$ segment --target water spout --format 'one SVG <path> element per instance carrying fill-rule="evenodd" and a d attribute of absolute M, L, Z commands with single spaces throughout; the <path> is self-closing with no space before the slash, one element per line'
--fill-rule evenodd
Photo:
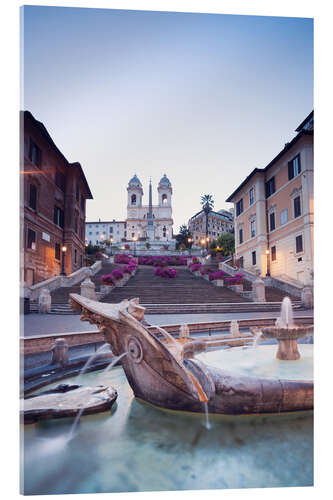
<path fill-rule="evenodd" d="M 113 359 L 110 363 L 105 369 L 102 373 L 103 374 L 104 374 L 111 370 L 116 363 L 123 357 L 128 354 L 128 352 L 124 352 L 126 353 L 123 353 L 117 357 Z"/>
<path fill-rule="evenodd" d="M 280 318 L 277 319 L 278 325 L 279 327 L 286 328 L 293 328 L 294 326 L 292 303 L 289 297 L 284 297 L 284 298 L 281 305 L 281 313 Z"/>
<path fill-rule="evenodd" d="M 106 343 L 101 346 L 101 347 L 97 349 L 95 353 L 90 356 L 87 361 L 83 367 L 80 371 L 78 375 L 78 382 L 79 382 L 81 377 L 88 369 L 91 365 L 96 356 L 98 356 L 98 354 L 107 347 L 109 347 L 109 345 L 110 344 Z"/>

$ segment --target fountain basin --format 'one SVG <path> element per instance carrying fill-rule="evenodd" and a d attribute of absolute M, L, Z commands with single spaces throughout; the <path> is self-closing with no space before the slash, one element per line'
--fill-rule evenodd
<path fill-rule="evenodd" d="M 309 410 L 313 409 L 313 382 L 305 380 L 284 380 L 277 378 L 250 377 L 227 371 L 223 366 L 211 366 L 199 360 L 196 355 L 203 348 L 200 343 L 191 347 L 191 342 L 187 343 L 179 342 L 162 328 L 157 328 L 165 337 L 162 341 L 150 332 L 144 325 L 144 308 L 138 305 L 139 299 L 125 300 L 118 304 L 103 304 L 87 299 L 76 294 L 71 294 L 71 303 L 74 308 L 82 311 L 81 319 L 97 324 L 104 335 L 106 342 L 110 343 L 113 353 L 118 356 L 128 352 L 121 362 L 127 378 L 135 396 L 156 406 L 168 409 L 203 413 L 205 409 L 204 402 L 208 408 L 209 412 L 234 415 L 247 414 L 274 413 Z"/>
<path fill-rule="evenodd" d="M 261 331 L 264 338 L 269 339 L 274 338 L 277 340 L 284 340 L 289 339 L 291 340 L 296 339 L 303 338 L 312 334 L 313 334 L 314 329 L 313 325 L 298 325 L 291 328 L 283 328 L 275 326 L 271 326 L 262 328 Z"/>
<path fill-rule="evenodd" d="M 300 354 L 298 348 L 298 339 L 303 338 L 312 334 L 314 329 L 312 325 L 298 325 L 291 328 L 278 327 L 280 326 L 262 328 L 261 332 L 263 337 L 267 339 L 271 338 L 275 338 L 278 343 L 278 350 L 276 354 L 276 358 L 283 361 L 295 361 L 300 359 Z"/>
<path fill-rule="evenodd" d="M 72 419 L 61 419 L 25 426 L 22 435 L 24 447 L 24 459 L 21 489 L 26 495 L 79 494 L 126 492 L 196 490 L 248 488 L 299 487 L 313 485 L 313 417 L 311 412 L 262 416 L 240 416 L 210 415 L 211 431 L 206 429 L 204 415 L 163 410 L 144 403 L 134 396 L 122 367 L 118 365 L 109 372 L 91 372 L 83 375 L 82 383 L 87 386 L 101 384 L 114 387 L 118 393 L 118 398 L 111 411 L 93 415 L 83 415 L 69 445 L 62 445 L 72 426 Z M 77 379 L 73 377 L 66 382 L 74 385 Z"/>

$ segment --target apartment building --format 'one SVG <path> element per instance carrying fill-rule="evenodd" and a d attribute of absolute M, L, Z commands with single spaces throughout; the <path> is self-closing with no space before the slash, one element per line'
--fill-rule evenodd
<path fill-rule="evenodd" d="M 193 239 L 193 245 L 200 246 L 201 239 L 206 238 L 206 224 L 208 221 L 207 231 L 208 236 L 211 242 L 212 241 L 224 233 L 233 233 L 234 225 L 233 214 L 226 210 L 221 210 L 217 212 L 213 211 L 209 212 L 207 222 L 205 212 L 202 210 L 189 219 L 188 223 L 188 227 Z"/>
<path fill-rule="evenodd" d="M 43 123 L 37 121 L 29 111 L 21 111 L 21 222 L 21 279 L 29 286 L 59 274 L 63 271 L 62 262 L 63 260 L 65 274 L 69 274 L 85 265 L 85 224 L 86 200 L 93 198 L 82 168 L 79 162 L 70 163 L 60 151 L 53 141 Z"/>
<path fill-rule="evenodd" d="M 314 213 L 313 176 L 313 149 L 314 115 L 313 110 L 296 129 L 297 134 L 279 153 L 265 168 L 255 168 L 225 201 L 234 203 L 235 223 L 235 247 L 236 257 L 242 267 L 250 271 L 260 269 L 263 275 L 269 275 L 283 279 L 291 278 L 302 283 L 306 282 L 310 277 L 310 271 L 313 267 L 313 235 Z"/>
<path fill-rule="evenodd" d="M 118 244 L 127 239 L 126 221 L 102 221 L 99 219 L 98 221 L 86 222 L 86 233 L 85 235 L 86 243 L 94 245 L 103 245 L 106 241 L 110 240 L 114 244 Z"/>

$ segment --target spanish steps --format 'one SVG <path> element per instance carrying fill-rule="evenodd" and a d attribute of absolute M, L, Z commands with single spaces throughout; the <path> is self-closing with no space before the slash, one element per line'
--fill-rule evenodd
<path fill-rule="evenodd" d="M 245 312 L 249 311 L 278 310 L 283 297 L 289 294 L 272 287 L 266 287 L 266 303 L 256 304 L 226 287 L 217 287 L 203 278 L 194 276 L 186 267 L 178 267 L 178 276 L 174 279 L 164 278 L 154 275 L 154 267 L 140 265 L 135 275 L 122 287 L 113 287 L 108 295 L 104 296 L 101 301 L 107 303 L 117 303 L 124 299 L 139 298 L 141 304 L 145 305 L 147 313 L 208 312 Z M 53 313 L 72 313 L 68 303 L 70 293 L 80 293 L 80 283 L 71 287 L 63 287 L 51 292 Z M 98 292 L 102 283 L 101 276 L 110 273 L 113 269 L 121 267 L 117 264 L 103 263 L 101 270 L 91 278 Z M 250 282 L 244 280 L 244 290 L 251 290 L 252 286 Z M 289 295 L 293 302 L 295 307 L 299 306 L 298 299 Z M 208 267 L 213 270 L 217 270 L 217 264 L 213 264 Z"/>

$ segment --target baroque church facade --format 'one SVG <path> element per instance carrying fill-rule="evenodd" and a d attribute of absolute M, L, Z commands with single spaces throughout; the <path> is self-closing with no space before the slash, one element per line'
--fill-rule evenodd
<path fill-rule="evenodd" d="M 143 196 L 144 194 L 142 184 L 136 174 L 129 182 L 127 189 L 128 193 L 127 214 L 126 224 L 128 240 L 139 240 L 145 238 L 151 242 L 169 244 L 173 243 L 172 195 L 172 186 L 170 181 L 165 174 L 160 180 L 157 188 L 158 200 L 158 204 L 153 206 L 152 199 L 152 185 L 150 180 L 149 187 L 149 200 L 148 204 L 143 204 Z"/>

